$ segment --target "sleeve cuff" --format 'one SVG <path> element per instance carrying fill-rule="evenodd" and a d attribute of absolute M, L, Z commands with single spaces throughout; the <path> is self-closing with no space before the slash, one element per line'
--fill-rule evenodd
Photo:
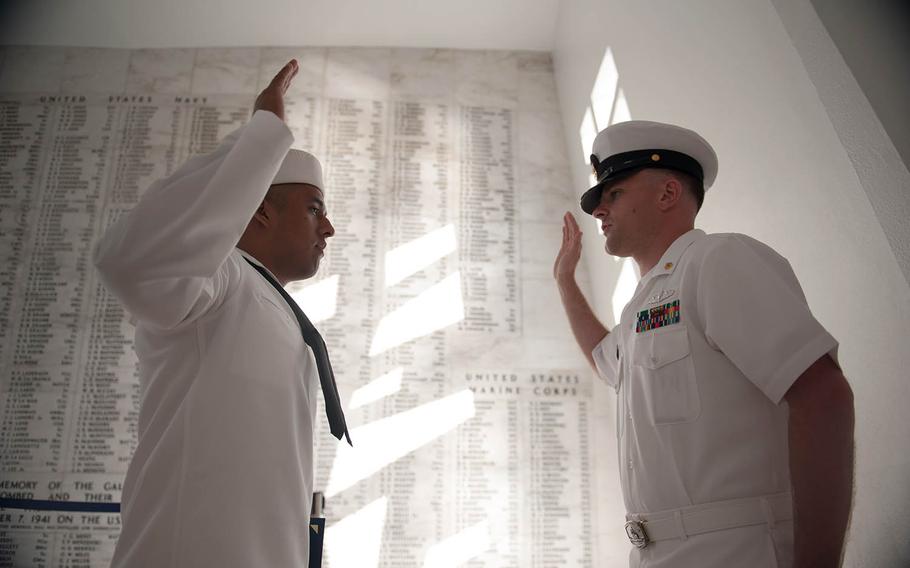
<path fill-rule="evenodd" d="M 813 363 L 826 354 L 830 354 L 837 364 L 837 355 L 838 343 L 828 332 L 822 332 L 782 364 L 770 379 L 768 388 L 764 392 L 776 405 L 780 403 L 790 388 L 795 382 Z"/>
<path fill-rule="evenodd" d="M 616 347 L 614 334 L 609 332 L 591 352 L 592 358 L 599 376 L 612 387 L 617 388 L 618 366 L 618 361 L 615 355 Z M 610 354 L 614 354 L 614 357 L 609 357 Z"/>
<path fill-rule="evenodd" d="M 294 140 L 293 134 L 287 124 L 276 115 L 270 111 L 262 110 L 256 110 L 248 124 L 248 128 L 256 133 L 257 137 L 262 136 L 272 139 L 277 136 L 281 136 L 289 146 Z"/>

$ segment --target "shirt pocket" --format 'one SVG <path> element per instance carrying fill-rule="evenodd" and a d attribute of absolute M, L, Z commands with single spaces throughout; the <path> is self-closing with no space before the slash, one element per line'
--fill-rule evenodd
<path fill-rule="evenodd" d="M 636 344 L 632 354 L 632 362 L 642 379 L 641 389 L 655 425 L 677 424 L 695 421 L 699 417 L 701 408 L 697 382 L 686 327 L 680 323 L 663 329 L 642 333 L 636 339 Z"/>

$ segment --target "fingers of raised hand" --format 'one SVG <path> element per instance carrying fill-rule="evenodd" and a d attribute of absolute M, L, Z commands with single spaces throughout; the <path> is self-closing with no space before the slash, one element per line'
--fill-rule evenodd
<path fill-rule="evenodd" d="M 567 212 L 564 216 L 563 232 L 564 240 L 569 240 L 576 241 L 580 240 L 582 233 L 572 214 Z"/>
<path fill-rule="evenodd" d="M 286 74 L 282 90 L 286 92 L 291 83 L 296 76 L 299 70 L 299 66 L 296 60 L 292 60 L 288 65 L 291 66 L 290 72 Z"/>
<path fill-rule="evenodd" d="M 563 237 L 561 245 L 554 262 L 553 271 L 553 275 L 559 280 L 574 275 L 575 268 L 580 258 L 581 246 L 580 240 L 576 236 L 571 234 L 568 226 L 563 226 Z"/>
<path fill-rule="evenodd" d="M 567 212 L 564 217 L 564 221 L 566 226 L 570 228 L 570 232 L 574 232 L 580 234 L 581 232 L 578 224 L 574 216 L 571 212 Z"/>
<path fill-rule="evenodd" d="M 562 228 L 562 239 L 560 248 L 557 255 L 557 263 L 563 259 L 569 259 L 580 256 L 581 243 L 580 236 L 580 232 L 573 232 L 569 226 L 565 225 Z"/>
<path fill-rule="evenodd" d="M 299 69 L 299 66 L 296 60 L 292 59 L 276 74 L 270 83 L 269 87 L 279 89 L 282 94 L 286 92 L 292 80 L 296 75 Z"/>

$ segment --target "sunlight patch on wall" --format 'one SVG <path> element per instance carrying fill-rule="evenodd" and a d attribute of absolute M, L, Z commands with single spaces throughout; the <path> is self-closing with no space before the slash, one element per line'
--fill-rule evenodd
<path fill-rule="evenodd" d="M 613 111 L 613 105 L 616 98 L 619 79 L 618 72 L 611 48 L 608 46 L 604 55 L 590 95 L 590 101 L 596 123 L 600 130 L 610 123 L 610 119 Z"/>
<path fill-rule="evenodd" d="M 456 271 L 440 282 L 427 289 L 418 296 L 383 317 L 379 324 L 370 349 L 370 356 L 375 356 L 404 343 L 423 336 L 458 322 L 464 319 L 464 305 L 461 293 L 461 282 L 460 273 Z"/>
<path fill-rule="evenodd" d="M 332 566 L 367 568 L 378 568 L 387 508 L 388 497 L 381 497 L 359 510 L 350 514 L 326 529 L 324 544 L 326 558 Z"/>
<path fill-rule="evenodd" d="M 401 245 L 385 254 L 385 286 L 392 286 L 456 250 L 456 239 L 455 228 L 453 224 L 449 224 L 421 237 Z"/>
<path fill-rule="evenodd" d="M 585 109 L 579 129 L 579 137 L 585 162 L 589 164 L 593 141 L 599 131 L 612 124 L 631 120 L 630 109 L 624 93 L 619 84 L 620 77 L 611 48 L 607 47 L 603 57 L 589 97 L 589 104 Z"/>
<path fill-rule="evenodd" d="M 403 367 L 399 367 L 375 379 L 354 391 L 347 408 L 354 409 L 366 405 L 375 401 L 394 394 L 400 390 L 402 381 L 403 371 Z"/>
<path fill-rule="evenodd" d="M 632 119 L 628 103 L 623 90 L 620 88 L 618 93 L 615 110 L 612 119 L 611 124 L 621 123 Z"/>
<path fill-rule="evenodd" d="M 326 498 L 336 495 L 411 452 L 450 431 L 475 415 L 473 391 L 466 389 L 456 393 L 397 414 L 377 420 L 351 430 L 351 436 L 357 445 L 353 448 L 344 444 L 340 444 L 332 467 L 326 491 Z"/>
<path fill-rule="evenodd" d="M 289 294 L 298 304 L 313 324 L 329 319 L 336 314 L 337 307 L 337 299 L 340 275 L 332 275 L 302 288 L 291 291 L 289 289 Z"/>
<path fill-rule="evenodd" d="M 488 521 L 483 521 L 465 529 L 461 532 L 430 547 L 426 554 L 423 568 L 456 568 L 491 548 L 490 527 Z"/>

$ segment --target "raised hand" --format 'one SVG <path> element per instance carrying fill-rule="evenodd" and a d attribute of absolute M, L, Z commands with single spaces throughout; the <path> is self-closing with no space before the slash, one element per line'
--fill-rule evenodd
<path fill-rule="evenodd" d="M 299 70 L 299 66 L 296 60 L 292 59 L 279 71 L 265 88 L 258 96 L 254 104 L 254 113 L 258 110 L 266 110 L 272 112 L 282 120 L 285 120 L 284 111 L 284 97 L 294 77 Z"/>
<path fill-rule="evenodd" d="M 579 261 L 582 248 L 582 233 L 574 217 L 570 212 L 565 212 L 564 219 L 562 243 L 554 264 L 553 271 L 554 278 L 559 282 L 563 282 L 569 280 L 573 280 L 576 268 Z"/>

